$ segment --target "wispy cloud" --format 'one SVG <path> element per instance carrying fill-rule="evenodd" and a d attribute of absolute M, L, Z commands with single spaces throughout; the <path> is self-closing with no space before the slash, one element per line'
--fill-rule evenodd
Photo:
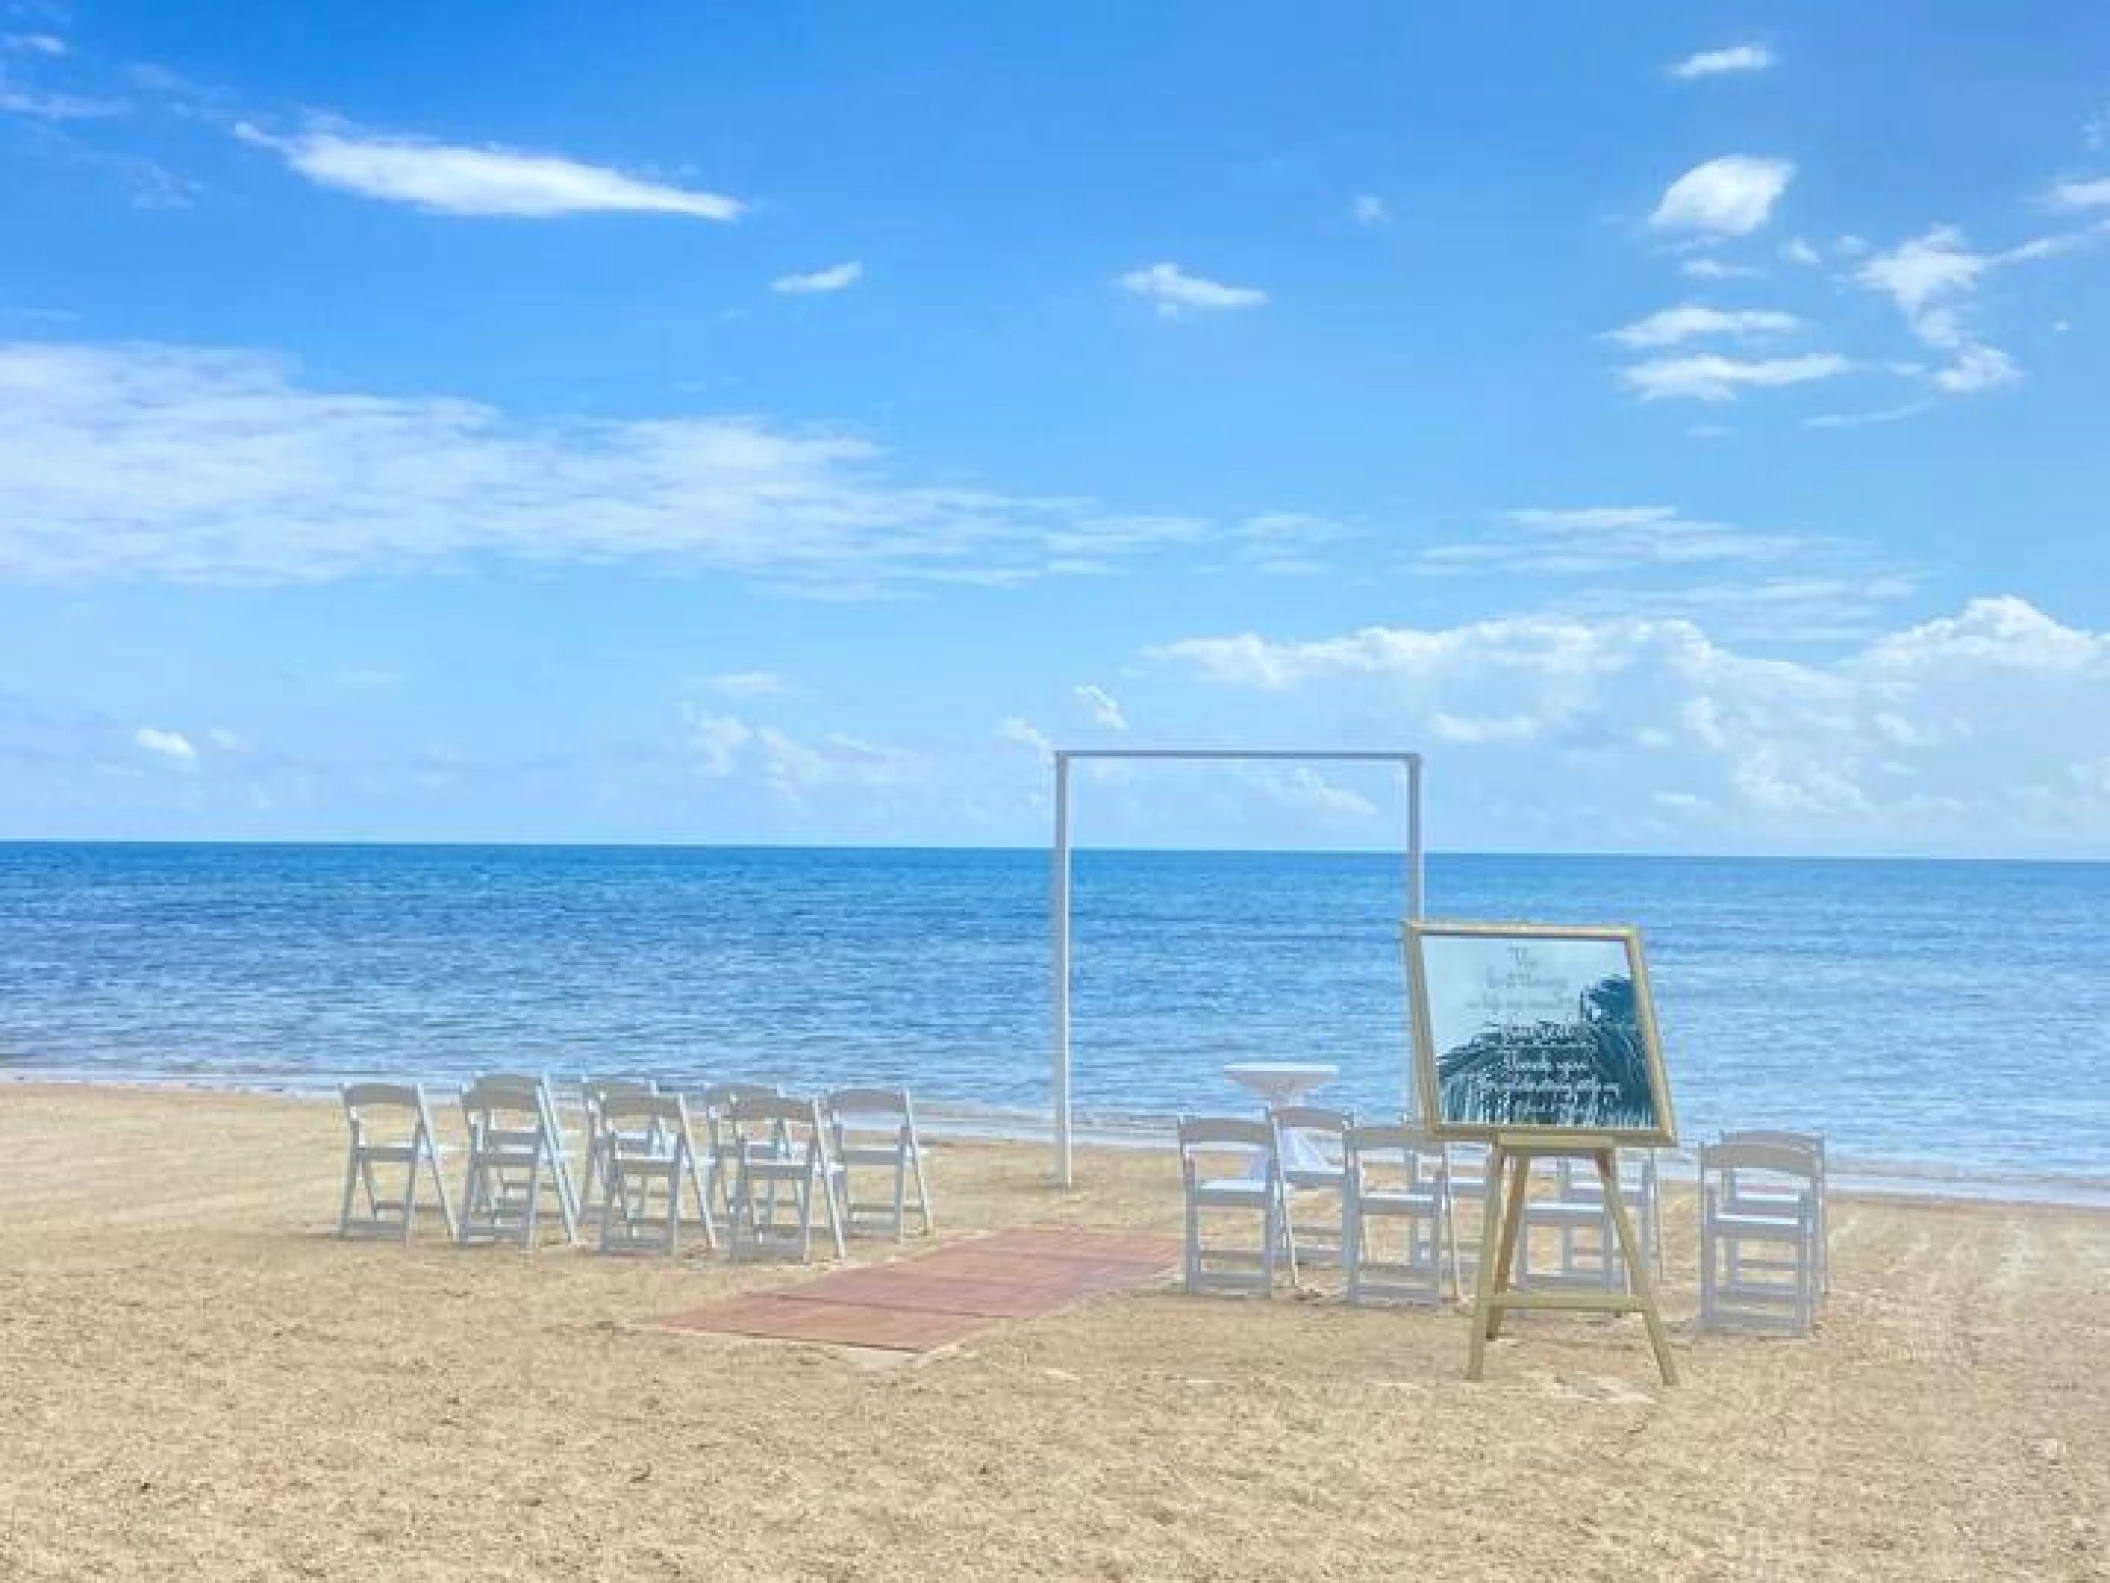
<path fill-rule="evenodd" d="M 1934 402 L 1920 399 L 1886 407 L 1855 412 L 1820 414 L 1804 420 L 1804 427 L 1817 430 L 1836 429 L 1852 429 L 1909 420 L 1932 409 Z"/>
<path fill-rule="evenodd" d="M 1781 245 L 1780 256 L 1788 262 L 1803 267 L 1814 267 L 1821 264 L 1822 256 L 1818 249 L 1804 238 L 1796 236 Z"/>
<path fill-rule="evenodd" d="M 1026 748 L 1043 759 L 1051 758 L 1055 749 L 1049 738 L 1029 721 L 1021 717 L 1012 716 L 1001 719 L 994 732 L 1000 740 Z"/>
<path fill-rule="evenodd" d="M 1731 263 L 1707 256 L 1685 258 L 1679 262 L 1679 271 L 1689 278 L 1710 281 L 1758 277 L 1763 272 L 1754 266 Z"/>
<path fill-rule="evenodd" d="M 1161 317 L 1178 317 L 1190 314 L 1256 308 L 1268 302 L 1267 292 L 1258 288 L 1233 286 L 1188 273 L 1175 263 L 1163 262 L 1136 269 L 1121 276 L 1118 283 L 1122 290 L 1152 303 Z"/>
<path fill-rule="evenodd" d="M 124 114 L 129 107 L 121 101 L 39 89 L 15 84 L 0 78 L 0 112 L 38 120 L 64 122 L 104 119 Z"/>
<path fill-rule="evenodd" d="M 1804 321 L 1792 314 L 1774 310 L 1721 310 L 1694 304 L 1686 304 L 1660 310 L 1638 321 L 1606 333 L 1604 338 L 1633 349 L 1655 349 L 1697 339 L 1725 338 L 1742 341 L 1795 333 L 1805 328 Z"/>
<path fill-rule="evenodd" d="M 1762 72 L 1777 62 L 1770 48 L 1763 44 L 1743 44 L 1693 54 L 1669 68 L 1669 75 L 1680 80 L 1692 80 L 1728 74 Z"/>
<path fill-rule="evenodd" d="M 34 32 L 30 33 L 12 33 L 0 37 L 0 46 L 14 52 L 40 55 L 52 58 L 62 58 L 71 53 L 68 44 L 62 37 L 49 33 Z"/>
<path fill-rule="evenodd" d="M 1894 248 L 1870 254 L 1856 268 L 1851 278 L 1863 287 L 1892 299 L 1915 338 L 1950 359 L 1928 376 L 1937 387 L 1952 394 L 1972 393 L 2014 384 L 2022 378 L 2021 368 L 2009 354 L 1983 341 L 1970 325 L 1975 297 L 1985 278 L 1996 270 L 2073 251 L 2089 239 L 2085 232 L 2039 237 L 2000 252 L 1982 252 L 1972 248 L 1960 229 L 1940 224 Z"/>
<path fill-rule="evenodd" d="M 810 272 L 788 274 L 772 280 L 770 289 L 775 293 L 793 295 L 823 294 L 843 291 L 858 283 L 864 275 L 864 265 L 857 261 L 850 261 Z"/>
<path fill-rule="evenodd" d="M 1498 514 L 1487 533 L 1471 539 L 1434 546 L 1421 552 L 1417 564 L 1428 571 L 1526 573 L 1554 576 L 1630 571 L 1643 566 L 1690 566 L 1729 562 L 1778 562 L 1816 547 L 1820 542 L 1804 535 L 1763 532 L 1687 516 L 1670 506 L 1520 508 Z"/>
<path fill-rule="evenodd" d="M 134 732 L 134 741 L 138 747 L 152 754 L 169 759 L 186 768 L 195 766 L 198 757 L 196 749 L 190 740 L 181 732 L 143 725 Z"/>
<path fill-rule="evenodd" d="M 318 185 L 455 216 L 549 218 L 593 212 L 634 212 L 676 215 L 724 222 L 739 218 L 746 205 L 730 197 L 663 184 L 561 156 L 449 144 L 424 138 L 381 134 L 324 124 L 290 135 L 273 134 L 248 122 L 234 128 L 243 140 L 278 154 L 292 170 Z"/>
<path fill-rule="evenodd" d="M 2051 201 L 2057 207 L 2067 209 L 2088 209 L 2110 207 L 2110 176 L 2062 182 L 2054 186 L 2051 192 Z"/>
<path fill-rule="evenodd" d="M 1719 403 L 1734 400 L 1743 390 L 1777 388 L 1836 378 L 1854 370 L 1853 362 L 1840 354 L 1824 352 L 1777 358 L 1743 359 L 1712 353 L 1701 353 L 1649 360 L 1619 369 L 1619 382 L 1644 401 L 1671 399 Z"/>
<path fill-rule="evenodd" d="M 1351 213 L 1357 224 L 1371 228 L 1382 227 L 1389 224 L 1391 218 L 1388 207 L 1381 197 L 1368 193 L 1358 195 L 1353 201 Z"/>
<path fill-rule="evenodd" d="M 1128 722 L 1120 703 L 1103 688 L 1092 684 L 1083 684 L 1074 688 L 1074 696 L 1085 708 L 1094 724 L 1111 731 L 1124 732 L 1128 731 Z"/>
<path fill-rule="evenodd" d="M 746 700 L 782 696 L 790 690 L 785 677 L 764 669 L 720 673 L 704 678 L 702 684 L 705 689 L 723 697 Z"/>
<path fill-rule="evenodd" d="M 1206 534 L 1196 519 L 1112 513 L 1083 498 L 1046 499 L 917 480 L 867 437 L 781 426 L 756 418 L 642 418 L 626 421 L 527 418 L 469 400 L 311 389 L 278 360 L 253 353 L 167 346 L 99 346 L 36 341 L 0 348 L 0 578 L 55 580 L 121 577 L 189 581 L 283 582 L 473 566 L 486 561 L 620 563 L 726 573 L 794 591 L 837 597 L 946 585 L 1010 586 L 1066 570 L 1102 570 Z"/>
<path fill-rule="evenodd" d="M 1764 226 L 1795 175 L 1795 164 L 1784 159 L 1730 155 L 1710 160 L 1685 172 L 1665 191 L 1649 221 L 1658 230 L 1716 237 L 1743 236 Z"/>

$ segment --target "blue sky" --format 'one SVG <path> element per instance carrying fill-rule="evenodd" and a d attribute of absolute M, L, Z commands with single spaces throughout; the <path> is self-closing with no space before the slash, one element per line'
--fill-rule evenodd
<path fill-rule="evenodd" d="M 2110 14 L 2093 5 L 1838 7 L 938 6 L 0 4 L 0 835 L 39 836 L 1035 843 L 1047 834 L 1047 743 L 1421 747 L 1439 847 L 2110 855 Z M 1399 789 L 1383 771 L 1108 769 L 1082 791 L 1085 840 L 1376 847 L 1397 839 Z"/>

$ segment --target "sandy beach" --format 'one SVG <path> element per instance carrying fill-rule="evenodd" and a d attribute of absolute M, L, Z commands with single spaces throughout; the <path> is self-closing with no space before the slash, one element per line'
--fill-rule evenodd
<path fill-rule="evenodd" d="M 956 1349 L 918 1359 L 672 1332 L 650 1322 L 735 1291 L 794 1282 L 795 1270 L 595 1256 L 340 1243 L 332 1236 L 343 1124 L 332 1104 L 204 1093 L 29 1085 L 0 1087 L 0 1574 L 12 1578 L 1399 1577 L 2110 1577 L 2110 1215 L 2060 1208 L 1836 1199 L 1834 1292 L 1819 1336 L 1796 1342 L 1696 1336 L 1691 1201 L 1673 1193 L 1667 1301 L 1685 1384 L 1661 1389 L 1635 1321 L 1526 1317 L 1493 1350 L 1486 1384 L 1464 1383 L 1465 1320 L 1455 1312 L 1353 1311 L 1320 1291 L 1261 1303 L 1146 1291 L 991 1330 Z M 951 1143 L 933 1151 L 945 1240 L 1032 1222 L 1177 1230 L 1180 1198 L 1171 1153 L 1088 1152 L 1074 1193 L 1050 1188 L 1042 1149 Z M 897 1256 L 892 1245 L 864 1242 L 857 1260 Z"/>

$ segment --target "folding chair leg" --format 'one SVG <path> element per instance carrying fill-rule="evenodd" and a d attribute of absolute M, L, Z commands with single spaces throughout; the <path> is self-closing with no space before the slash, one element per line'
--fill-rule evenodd
<path fill-rule="evenodd" d="M 929 1190 L 919 1143 L 912 1143 L 910 1153 L 914 1174 L 917 1197 L 916 1203 L 922 1235 L 929 1236 L 934 1233 L 934 1221 Z"/>

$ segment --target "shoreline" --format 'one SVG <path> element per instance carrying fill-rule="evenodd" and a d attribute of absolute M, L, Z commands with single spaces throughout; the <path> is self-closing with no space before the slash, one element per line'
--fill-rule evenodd
<path fill-rule="evenodd" d="M 1829 1162 L 1828 1183 L 1832 1191 L 1849 1197 L 1935 1203 L 2034 1205 L 2110 1212 L 2110 1177 L 2028 1172 L 1939 1161 L 1879 1159 L 1834 1154 Z M 30 1068 L 0 1065 L 0 1087 L 92 1088 L 140 1092 L 180 1091 L 265 1097 L 321 1103 L 335 1098 L 341 1075 L 267 1079 L 222 1072 L 99 1071 L 75 1067 Z M 1041 1112 L 918 1096 L 918 1123 L 935 1138 L 1053 1146 L 1052 1124 Z M 1146 1150 L 1171 1148 L 1174 1114 L 1078 1112 L 1073 1121 L 1073 1140 L 1082 1147 Z M 1692 1143 L 1658 1153 L 1663 1180 L 1690 1185 L 1696 1174 Z M 560 1105 L 571 1108 L 566 1072 L 549 1072 L 557 1084 Z M 441 1095 L 457 1076 L 413 1078 Z"/>

